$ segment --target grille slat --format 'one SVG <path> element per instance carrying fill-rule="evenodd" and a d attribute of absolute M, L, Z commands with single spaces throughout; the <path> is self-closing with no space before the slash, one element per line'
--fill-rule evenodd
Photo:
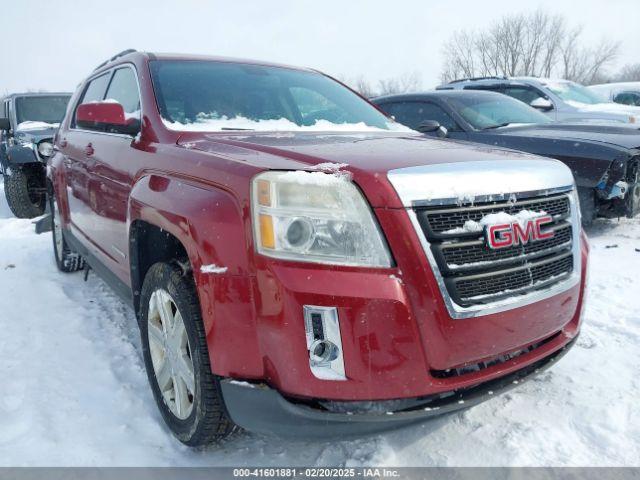
<path fill-rule="evenodd" d="M 460 245 L 456 243 L 442 244 L 438 250 L 439 264 L 447 270 L 454 271 L 468 270 L 485 267 L 492 263 L 496 264 L 517 261 L 523 263 L 530 259 L 552 253 L 565 248 L 570 248 L 572 239 L 571 225 L 565 222 L 558 228 L 554 228 L 554 237 L 549 239 L 520 246 L 507 248 L 499 250 L 494 250 L 487 247 L 486 242 L 483 238 L 473 242 L 467 242 Z"/>
<path fill-rule="evenodd" d="M 417 209 L 421 226 L 428 229 L 429 236 L 441 238 L 477 234 L 477 232 L 463 232 L 455 230 L 464 228 L 466 222 L 471 221 L 478 222 L 485 216 L 492 213 L 502 213 L 514 214 L 524 210 L 543 211 L 557 219 L 568 217 L 570 211 L 569 200 L 566 195 L 556 195 L 556 196 L 533 200 L 509 202 L 503 202 L 486 205 L 431 209 Z"/>
<path fill-rule="evenodd" d="M 518 296 L 553 285 L 562 281 L 573 272 L 573 230 L 570 221 L 570 200 L 567 194 L 556 195 L 522 200 L 514 199 L 510 201 L 488 202 L 482 204 L 445 207 L 415 207 L 418 222 L 431 246 L 431 250 L 451 298 L 462 307 L 492 303 L 505 298 Z M 554 220 L 547 228 L 555 233 L 552 238 L 496 250 L 488 248 L 483 232 L 464 226 L 469 220 L 478 223 L 487 215 L 504 212 L 514 216 L 523 210 L 528 210 L 553 216 Z"/>

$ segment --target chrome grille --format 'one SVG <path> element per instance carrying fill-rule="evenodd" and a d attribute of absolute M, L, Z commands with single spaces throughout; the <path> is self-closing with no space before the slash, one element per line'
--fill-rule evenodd
<path fill-rule="evenodd" d="M 441 208 L 420 210 L 424 214 L 419 216 L 422 226 L 427 227 L 431 236 L 457 236 L 458 232 L 450 233 L 450 231 L 463 228 L 467 221 L 478 221 L 488 214 L 503 212 L 514 214 L 524 209 L 543 211 L 555 217 L 565 217 L 569 215 L 569 198 L 565 195 L 556 195 L 558 196 L 544 198 L 536 200 L 517 201 L 457 208 Z"/>
<path fill-rule="evenodd" d="M 566 279 L 574 270 L 573 245 L 573 230 L 571 222 L 571 210 L 569 196 L 565 194 L 551 196 L 468 205 L 444 207 L 414 207 L 417 220 L 427 240 L 447 290 L 453 301 L 463 307 L 486 304 L 549 287 Z M 479 222 L 487 214 L 504 212 L 514 215 L 524 210 L 543 212 L 552 216 L 555 221 L 547 227 L 555 233 L 552 238 L 502 249 L 493 250 L 488 247 L 483 232 L 463 228 L 467 221 Z"/>

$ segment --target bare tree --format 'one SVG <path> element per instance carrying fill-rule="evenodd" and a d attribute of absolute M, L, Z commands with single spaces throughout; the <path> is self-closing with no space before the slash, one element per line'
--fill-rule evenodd
<path fill-rule="evenodd" d="M 616 57 L 619 47 L 618 42 L 602 41 L 596 48 L 581 47 L 581 28 L 569 30 L 565 18 L 558 15 L 552 15 L 540 9 L 529 14 L 506 15 L 483 31 L 476 32 L 458 31 L 444 45 L 444 56 L 445 60 L 441 78 L 444 83 L 457 78 L 466 78 L 480 76 L 527 76 L 546 77 L 557 75 L 573 80 L 590 83 L 602 77 L 605 69 Z"/>
<path fill-rule="evenodd" d="M 371 98 L 377 95 L 370 82 L 361 74 L 355 81 L 353 88 L 366 98 Z"/>
<path fill-rule="evenodd" d="M 422 84 L 421 75 L 417 72 L 412 72 L 410 73 L 406 73 L 397 77 L 380 80 L 378 83 L 378 91 L 379 95 L 385 95 L 410 92 L 419 90 Z"/>
<path fill-rule="evenodd" d="M 622 82 L 631 82 L 640 81 L 640 63 L 625 65 L 618 74 L 614 76 L 613 81 Z"/>
<path fill-rule="evenodd" d="M 422 85 L 421 75 L 417 71 L 403 74 L 398 76 L 385 79 L 378 81 L 377 87 L 374 87 L 370 81 L 366 79 L 363 75 L 350 79 L 343 76 L 338 77 L 342 82 L 348 85 L 366 98 L 372 98 L 376 96 L 417 91 L 421 89 Z"/>

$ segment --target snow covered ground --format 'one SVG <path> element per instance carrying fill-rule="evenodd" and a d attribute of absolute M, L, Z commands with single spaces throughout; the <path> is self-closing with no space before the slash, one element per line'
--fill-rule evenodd
<path fill-rule="evenodd" d="M 0 466 L 47 466 L 310 465 L 459 466 L 482 465 L 640 465 L 640 417 L 637 412 L 640 395 L 640 241 L 640 220 L 600 222 L 589 231 L 592 247 L 589 301 L 584 328 L 578 344 L 562 361 L 536 379 L 468 411 L 388 434 L 347 442 L 295 442 L 243 433 L 219 447 L 194 452 L 173 439 L 165 428 L 151 396 L 140 355 L 138 335 L 133 314 L 92 274 L 86 284 L 80 274 L 58 274 L 53 262 L 49 235 L 36 236 L 30 221 L 11 218 L 0 183 L 0 386 Z"/>

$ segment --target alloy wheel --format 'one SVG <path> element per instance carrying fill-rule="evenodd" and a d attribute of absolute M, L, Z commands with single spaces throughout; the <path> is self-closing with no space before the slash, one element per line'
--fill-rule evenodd
<path fill-rule="evenodd" d="M 173 415 L 182 420 L 187 419 L 193 410 L 195 393 L 195 383 L 194 364 L 192 359 L 190 346 L 182 315 L 178 309 L 176 303 L 168 292 L 162 289 L 158 289 L 150 296 L 148 315 L 148 336 L 151 358 L 156 380 L 164 401 Z"/>

